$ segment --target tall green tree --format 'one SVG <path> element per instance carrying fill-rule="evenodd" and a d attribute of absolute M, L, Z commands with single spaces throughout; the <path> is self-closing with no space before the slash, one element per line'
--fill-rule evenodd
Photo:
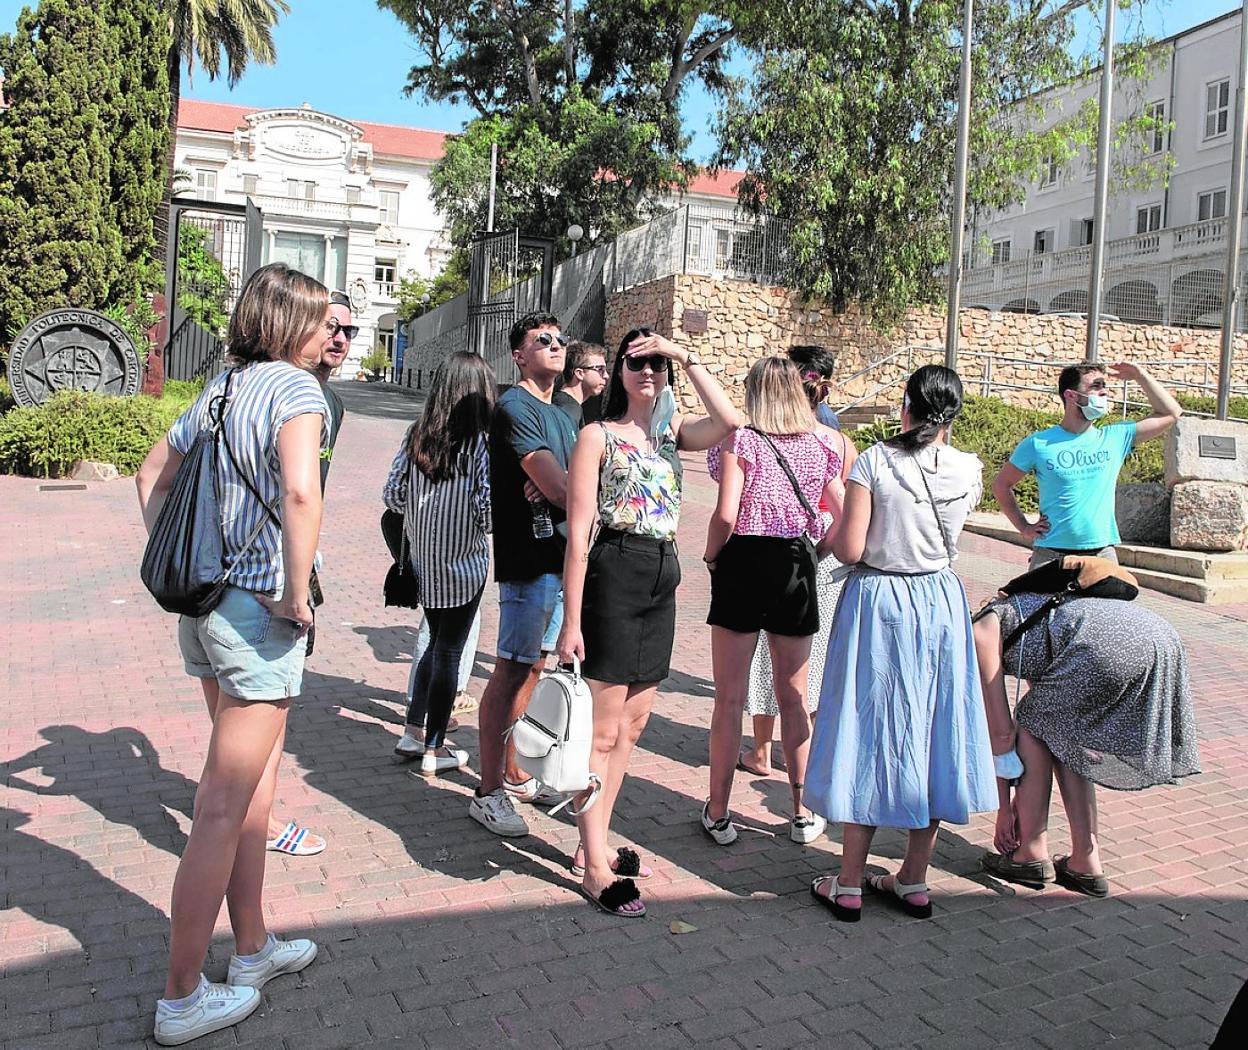
<path fill-rule="evenodd" d="M 74 0 L 43 0 L 37 10 L 23 9 L 13 33 L 0 36 L 0 66 L 5 72 L 6 109 L 0 112 L 0 338 L 9 337 L 38 311 L 60 305 L 105 306 L 119 274 L 125 271 L 123 238 L 108 200 L 113 182 L 109 99 L 119 90 L 116 64 L 108 56 L 116 47 L 107 4 L 84 4 Z"/>
<path fill-rule="evenodd" d="M 681 106 L 690 85 L 698 82 L 717 93 L 732 86 L 725 67 L 731 48 L 750 41 L 766 14 L 759 5 L 725 0 L 502 0 L 485 4 L 469 0 L 378 0 L 380 6 L 393 11 L 412 33 L 421 61 L 409 72 L 408 91 L 434 101 L 465 101 L 480 114 L 448 148 L 434 175 L 435 200 L 450 219 L 453 243 L 462 246 L 474 232 L 485 228 L 490 145 L 497 143 L 500 155 L 496 226 L 519 226 L 527 233 L 561 238 L 569 223 L 582 225 L 588 245 L 648 216 L 661 196 L 684 183 L 694 166 L 687 155 L 688 139 L 681 127 Z"/>
<path fill-rule="evenodd" d="M 842 307 L 858 301 L 885 323 L 912 304 L 937 298 L 941 285 L 940 266 L 947 262 L 963 5 L 955 0 L 893 0 L 887 4 L 852 0 L 794 0 L 784 17 L 775 19 L 761 41 L 748 89 L 729 99 L 719 125 L 721 165 L 744 165 L 749 173 L 741 188 L 742 203 L 755 212 L 788 220 L 792 229 L 791 281 L 805 293 Z M 1056 108 L 1054 89 L 1089 74 L 1099 56 L 1074 49 L 1076 12 L 1088 4 L 1071 0 L 977 0 L 975 14 L 969 213 L 986 213 L 1018 201 L 1049 159 L 1063 165 L 1096 147 L 1096 97 L 1071 109 Z M 1146 182 L 1164 178 L 1165 170 L 1150 161 L 1136 162 L 1131 140 L 1152 133 L 1157 122 L 1141 113 L 1118 120 L 1115 130 L 1120 180 Z M 1126 83 L 1149 69 L 1148 43 L 1137 35 L 1118 49 L 1119 70 Z"/>
<path fill-rule="evenodd" d="M 276 59 L 273 31 L 281 16 L 290 11 L 286 0 L 160 0 L 169 28 L 166 64 L 170 103 L 164 193 L 156 223 L 159 261 L 163 264 L 167 248 L 168 219 L 173 190 L 177 120 L 184 70 L 189 82 L 196 65 L 212 81 L 224 73 L 230 87 L 235 86 L 251 62 L 270 66 Z"/>

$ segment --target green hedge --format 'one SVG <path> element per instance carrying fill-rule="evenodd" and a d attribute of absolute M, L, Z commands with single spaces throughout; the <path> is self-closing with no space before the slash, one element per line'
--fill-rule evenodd
<path fill-rule="evenodd" d="M 953 446 L 977 454 L 984 464 L 984 493 L 978 508 L 982 510 L 998 510 L 998 506 L 989 489 L 992 480 L 1020 441 L 1029 434 L 1060 422 L 1061 414 L 1010 405 L 996 398 L 971 396 L 967 398 L 963 411 L 954 426 L 952 438 Z M 1159 438 L 1143 444 L 1128 456 L 1119 477 L 1120 482 L 1160 482 L 1163 478 L 1163 440 Z M 900 428 L 896 421 L 881 421 L 854 431 L 850 435 L 860 451 L 896 433 Z M 1029 474 L 1014 488 L 1020 507 L 1027 512 L 1034 512 L 1039 508 L 1035 477 Z M 1130 417 L 1138 419 L 1149 413 L 1141 409 Z M 1106 423 L 1121 421 L 1121 417 L 1113 416 Z M 1196 404 L 1184 405 L 1198 411 Z"/>
<path fill-rule="evenodd" d="M 153 445 L 198 395 L 198 383 L 167 383 L 164 397 L 157 399 L 144 395 L 126 398 L 76 391 L 59 391 L 43 405 L 33 408 L 13 408 L 0 416 L 0 472 L 43 477 L 59 477 L 67 473 L 79 458 L 115 464 L 123 474 L 134 474 Z"/>

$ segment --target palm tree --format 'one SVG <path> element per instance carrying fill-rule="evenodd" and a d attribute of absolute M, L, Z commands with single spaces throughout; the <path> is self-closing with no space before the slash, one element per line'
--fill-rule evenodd
<path fill-rule="evenodd" d="M 269 65 L 274 63 L 276 56 L 272 33 L 281 15 L 290 13 L 286 0 L 165 0 L 171 31 L 171 40 L 167 58 L 170 95 L 169 134 L 164 198 L 156 216 L 155 228 L 160 264 L 165 262 L 170 202 L 175 188 L 175 158 L 177 121 L 183 67 L 189 80 L 196 64 L 213 81 L 221 74 L 223 65 L 229 87 L 235 86 L 251 62 Z"/>

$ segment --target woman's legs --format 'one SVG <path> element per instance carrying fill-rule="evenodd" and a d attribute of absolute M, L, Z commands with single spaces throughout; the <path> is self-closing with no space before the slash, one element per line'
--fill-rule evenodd
<path fill-rule="evenodd" d="M 276 777 L 282 753 L 282 747 L 280 742 L 266 766 L 265 775 L 270 780 L 269 799 L 266 809 L 268 816 L 266 822 L 266 841 L 278 839 L 285 830 L 286 823 L 271 814 L 272 797 L 275 791 Z M 200 681 L 210 719 L 214 721 L 221 693 L 217 679 L 201 678 Z M 303 845 L 310 849 L 324 846 L 324 840 L 318 835 L 304 829 Z"/>
<path fill-rule="evenodd" d="M 895 884 L 909 885 L 926 884 L 927 871 L 939 830 L 939 821 L 933 821 L 925 828 L 908 830 L 907 843 L 901 866 L 895 876 L 886 876 L 883 882 L 884 886 L 891 887 Z M 931 901 L 926 891 L 907 895 L 906 900 L 913 904 L 921 906 Z"/>
<path fill-rule="evenodd" d="M 740 753 L 742 730 L 742 716 L 747 697 L 749 669 L 758 640 L 758 633 L 734 632 L 722 627 L 712 626 L 712 661 L 715 695 L 710 734 L 710 803 L 707 816 L 713 821 L 726 818 L 736 763 Z"/>
<path fill-rule="evenodd" d="M 776 716 L 772 715 L 753 715 L 752 720 L 752 746 L 743 752 L 746 764 L 763 774 L 771 773 L 772 757 L 772 745 Z"/>
<path fill-rule="evenodd" d="M 1014 805 L 1017 821 L 1018 846 L 1012 856 L 1013 860 L 1020 862 L 1048 859 L 1047 828 L 1054 768 L 1053 757 L 1044 744 L 1021 727 L 1018 732 L 1018 750 L 1024 765 L 1024 773 L 1015 790 Z"/>
<path fill-rule="evenodd" d="M 806 701 L 807 683 L 811 636 L 798 637 L 775 635 L 768 633 L 767 638 L 770 646 L 775 695 L 780 712 L 781 726 L 781 741 L 793 797 L 793 812 L 795 817 L 805 815 L 807 811 L 802 806 L 802 796 L 811 732 L 810 719 Z"/>
<path fill-rule="evenodd" d="M 272 799 L 272 780 L 276 772 L 275 754 L 280 754 L 290 701 L 247 703 L 220 692 L 214 706 L 212 739 L 196 796 L 192 830 L 176 875 L 172 892 L 170 965 L 165 991 L 165 999 L 185 998 L 198 986 L 205 956 L 223 899 L 230 888 L 231 922 L 250 942 L 238 941 L 239 953 L 256 952 L 264 944 L 264 924 L 259 895 L 263 877 L 264 847 L 255 848 L 257 837 L 264 835 L 268 815 L 262 783 L 269 776 L 268 801 Z"/>
<path fill-rule="evenodd" d="M 581 882 L 586 891 L 596 899 L 615 879 L 608 847 L 608 825 L 632 742 L 627 741 L 626 721 L 629 717 L 625 711 L 630 692 L 628 685 L 589 680 L 593 701 L 593 744 L 590 757 L 590 771 L 597 776 L 602 784 L 602 795 L 590 810 L 576 818 L 585 859 L 585 873 Z M 621 906 L 626 910 L 643 910 L 640 901 Z M 650 684 L 642 688 L 650 691 L 651 699 L 656 685 Z"/>
<path fill-rule="evenodd" d="M 480 590 L 469 602 L 457 607 L 442 609 L 426 609 L 426 620 L 430 624 L 431 644 L 423 656 L 417 679 L 418 689 L 423 683 L 426 702 L 426 744 L 430 749 L 443 747 L 456 691 L 460 660 L 481 596 Z"/>
<path fill-rule="evenodd" d="M 1104 873 L 1099 853 L 1099 835 L 1095 785 L 1072 771 L 1063 763 L 1053 758 L 1053 770 L 1056 776 L 1071 834 L 1072 848 L 1068 863 L 1069 869 L 1077 873 L 1098 875 Z"/>

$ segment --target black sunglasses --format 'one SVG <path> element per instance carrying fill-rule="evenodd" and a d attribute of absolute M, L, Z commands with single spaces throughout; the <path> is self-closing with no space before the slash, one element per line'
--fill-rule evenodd
<path fill-rule="evenodd" d="M 648 364 L 653 372 L 657 373 L 666 369 L 667 359 L 663 355 L 656 354 L 652 355 L 632 356 L 625 356 L 625 365 L 630 371 L 639 372 Z"/>
<path fill-rule="evenodd" d="M 348 342 L 352 341 L 359 332 L 360 326 L 352 324 L 350 325 L 344 325 L 335 319 L 331 318 L 323 323 L 330 339 L 335 338 L 340 332 Z"/>
<path fill-rule="evenodd" d="M 568 345 L 568 339 L 561 334 L 554 334 L 547 332 L 543 332 L 536 335 L 536 340 L 545 347 L 549 347 L 557 341 L 560 347 L 565 347 Z"/>

